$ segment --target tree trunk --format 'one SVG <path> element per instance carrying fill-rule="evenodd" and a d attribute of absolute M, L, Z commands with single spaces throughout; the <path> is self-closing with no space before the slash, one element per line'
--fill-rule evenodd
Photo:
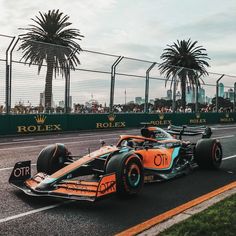
<path fill-rule="evenodd" d="M 186 85 L 185 78 L 181 78 L 181 105 L 185 113 L 186 103 Z"/>
<path fill-rule="evenodd" d="M 47 65 L 47 71 L 45 85 L 45 108 L 46 112 L 50 112 L 52 109 L 52 86 L 53 70 L 53 64 L 52 62 L 48 62 Z"/>

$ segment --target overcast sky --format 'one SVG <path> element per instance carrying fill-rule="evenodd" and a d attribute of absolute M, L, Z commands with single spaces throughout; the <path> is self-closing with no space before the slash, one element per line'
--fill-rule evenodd
<path fill-rule="evenodd" d="M 207 49 L 208 54 L 211 59 L 209 71 L 219 73 L 223 73 L 231 75 L 236 75 L 236 0 L 200 0 L 196 1 L 190 0 L 46 0 L 0 0 L 0 8 L 1 14 L 0 23 L 1 27 L 0 34 L 13 35 L 17 35 L 23 33 L 19 28 L 24 27 L 33 22 L 29 19 L 35 18 L 39 11 L 44 12 L 54 9 L 58 9 L 69 16 L 74 28 L 78 28 L 85 37 L 81 42 L 81 46 L 85 49 L 101 51 L 131 57 L 135 57 L 160 62 L 160 56 L 167 45 L 179 40 L 191 38 L 194 41 L 198 41 L 200 45 Z"/>
<path fill-rule="evenodd" d="M 211 66 L 210 71 L 236 75 L 236 0 L 200 0 L 196 1 L 190 0 L 49 0 L 36 0 L 32 1 L 28 0 L 0 0 L 1 17 L 0 20 L 2 34 L 15 35 L 22 33 L 18 28 L 26 26 L 31 23 L 30 18 L 34 18 L 40 11 L 44 12 L 50 9 L 59 9 L 66 14 L 70 16 L 70 20 L 75 28 L 78 28 L 85 37 L 81 43 L 82 47 L 88 49 L 94 49 L 127 56 L 144 58 L 155 61 L 160 61 L 160 55 L 167 44 L 171 44 L 178 39 L 188 39 L 197 40 L 199 44 L 206 48 L 211 59 Z"/>

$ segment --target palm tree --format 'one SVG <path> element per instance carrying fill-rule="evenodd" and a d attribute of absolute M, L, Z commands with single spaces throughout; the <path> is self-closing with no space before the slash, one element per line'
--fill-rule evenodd
<path fill-rule="evenodd" d="M 164 51 L 160 58 L 164 60 L 159 66 L 160 72 L 161 74 L 165 74 L 166 78 L 166 84 L 171 79 L 171 88 L 176 75 L 180 78 L 181 92 L 182 96 L 181 97 L 181 102 L 184 110 L 186 106 L 186 86 L 190 86 L 193 89 L 200 87 L 200 80 L 203 82 L 200 77 L 208 74 L 205 67 L 209 67 L 209 63 L 205 60 L 211 59 L 207 56 L 206 49 L 201 46 L 196 46 L 197 41 L 191 42 L 191 39 L 186 40 L 180 40 L 182 41 L 177 40 L 177 42 L 172 45 L 166 45 L 168 46 Z M 181 71 L 180 68 L 184 68 Z"/>
<path fill-rule="evenodd" d="M 83 37 L 78 29 L 68 28 L 72 23 L 68 22 L 69 16 L 65 15 L 57 10 L 50 10 L 46 13 L 39 12 L 39 16 L 36 16 L 36 19 L 32 19 L 35 24 L 31 24 L 28 28 L 20 28 L 27 31 L 27 32 L 22 35 L 21 40 L 21 44 L 18 50 L 23 50 L 23 54 L 22 59 L 29 63 L 29 65 L 38 65 L 38 74 L 40 73 L 42 66 L 46 64 L 47 68 L 45 84 L 45 105 L 46 111 L 51 110 L 52 90 L 52 85 L 53 73 L 55 77 L 60 74 L 63 76 L 68 76 L 70 69 L 74 69 L 80 62 L 78 58 L 79 51 L 82 50 L 79 44 L 74 40 L 81 40 L 81 37 Z"/>

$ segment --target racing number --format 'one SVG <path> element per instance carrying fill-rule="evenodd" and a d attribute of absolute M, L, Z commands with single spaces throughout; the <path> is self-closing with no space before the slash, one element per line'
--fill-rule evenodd
<path fill-rule="evenodd" d="M 168 167 L 169 165 L 169 163 L 168 158 L 166 154 L 156 154 L 154 157 L 154 164 L 159 167 Z"/>
<path fill-rule="evenodd" d="M 30 173 L 30 167 L 26 166 L 28 167 L 21 167 L 14 169 L 14 176 L 17 178 L 21 176 L 29 175 Z"/>

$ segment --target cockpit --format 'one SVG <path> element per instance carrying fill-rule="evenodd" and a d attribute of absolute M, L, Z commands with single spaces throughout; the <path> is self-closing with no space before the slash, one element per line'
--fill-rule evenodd
<path fill-rule="evenodd" d="M 145 127 L 141 129 L 141 134 L 142 136 L 147 138 L 151 138 L 155 139 L 159 141 L 164 140 L 173 139 L 173 137 L 168 133 L 164 130 L 160 128 L 156 127 Z"/>

